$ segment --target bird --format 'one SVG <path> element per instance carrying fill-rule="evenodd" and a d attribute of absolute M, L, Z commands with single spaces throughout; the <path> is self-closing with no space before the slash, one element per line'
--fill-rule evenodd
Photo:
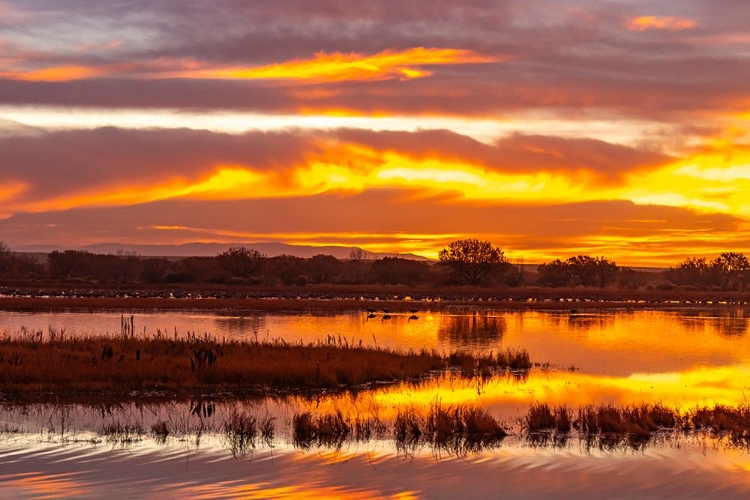
<path fill-rule="evenodd" d="M 392 319 L 390 314 L 384 314 L 382 318 L 381 317 L 381 322 Z"/>

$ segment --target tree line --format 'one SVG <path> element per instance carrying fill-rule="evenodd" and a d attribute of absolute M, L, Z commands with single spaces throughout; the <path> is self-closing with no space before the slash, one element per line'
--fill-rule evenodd
<path fill-rule="evenodd" d="M 285 255 L 270 257 L 252 248 L 234 247 L 211 257 L 163 258 L 124 253 L 104 255 L 75 250 L 55 251 L 48 254 L 45 262 L 28 255 L 14 252 L 0 241 L 0 279 L 75 281 L 83 282 L 164 284 L 195 283 L 304 286 L 310 284 L 443 285 L 504 286 L 534 285 L 549 287 L 585 287 L 634 286 L 634 271 L 621 267 L 608 258 L 585 255 L 573 256 L 564 260 L 556 259 L 533 268 L 509 261 L 503 250 L 487 241 L 467 239 L 451 242 L 439 252 L 437 263 L 402 258 L 397 256 L 369 260 L 363 251 L 353 251 L 348 259 L 338 259 L 330 255 L 318 255 L 308 258 Z M 750 284 L 750 264 L 744 254 L 728 252 L 713 260 L 692 257 L 663 272 L 664 279 L 675 286 L 708 288 L 726 290 L 745 290 Z"/>

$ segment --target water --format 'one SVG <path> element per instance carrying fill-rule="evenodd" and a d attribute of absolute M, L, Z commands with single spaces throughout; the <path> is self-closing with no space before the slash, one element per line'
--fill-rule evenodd
<path fill-rule="evenodd" d="M 750 351 L 747 316 L 741 308 L 696 311 L 612 311 L 578 314 L 540 312 L 420 311 L 416 320 L 408 314 L 367 319 L 364 313 L 322 314 L 133 313 L 136 332 L 142 335 L 208 333 L 217 337 L 314 342 L 332 335 L 349 343 L 404 348 L 487 350 L 524 347 L 535 361 L 551 364 L 522 377 L 509 375 L 484 382 L 447 376 L 423 385 L 403 384 L 358 393 L 312 398 L 282 397 L 240 402 L 211 397 L 183 402 L 131 401 L 111 405 L 89 404 L 5 406 L 0 413 L 0 497 L 96 497 L 101 495 L 223 498 L 227 497 L 456 498 L 547 498 L 551 496 L 598 498 L 746 498 L 750 492 L 750 451 L 745 446 L 702 434 L 665 435 L 642 446 L 591 444 L 574 437 L 554 447 L 524 440 L 519 421 L 535 401 L 572 407 L 612 403 L 619 406 L 645 402 L 686 409 L 717 404 L 741 405 L 750 393 Z M 303 450 L 294 441 L 290 423 L 297 412 L 374 416 L 388 424 L 404 408 L 424 412 L 438 401 L 440 405 L 465 404 L 481 406 L 506 424 L 513 435 L 490 449 L 469 451 L 422 446 L 405 451 L 387 437 Z M 120 335 L 122 313 L 0 313 L 0 331 L 12 335 L 26 330 L 65 330 L 66 335 Z M 237 454 L 222 433 L 222 423 L 234 411 L 273 416 L 276 430 L 273 440 Z M 149 429 L 162 420 L 174 431 L 163 442 L 156 439 Z M 102 429 L 118 425 L 132 433 L 109 435 Z"/>

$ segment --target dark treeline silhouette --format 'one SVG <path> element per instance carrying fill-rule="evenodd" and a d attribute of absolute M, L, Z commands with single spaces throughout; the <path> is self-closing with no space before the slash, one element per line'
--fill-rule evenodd
<path fill-rule="evenodd" d="M 750 263 L 743 253 L 725 252 L 711 262 L 704 258 L 688 258 L 675 267 L 671 268 L 664 273 L 671 283 L 678 285 L 692 287 L 712 288 L 735 291 L 746 290 L 750 281 Z"/>
<path fill-rule="evenodd" d="M 178 258 L 147 257 L 126 253 L 104 255 L 75 250 L 55 251 L 48 254 L 46 260 L 14 252 L 0 241 L 0 280 L 46 280 L 110 284 L 205 284 L 295 286 L 318 285 L 368 285 L 449 286 L 460 285 L 483 286 L 516 286 L 622 288 L 639 289 L 660 282 L 658 286 L 737 291 L 747 290 L 750 284 L 750 264 L 744 254 L 728 252 L 713 260 L 692 257 L 661 273 L 636 271 L 620 267 L 607 258 L 581 255 L 542 264 L 535 268 L 511 263 L 500 248 L 493 247 L 489 242 L 470 239 L 454 241 L 440 252 L 438 262 L 412 260 L 396 256 L 368 260 L 364 252 L 352 252 L 349 259 L 338 259 L 330 255 L 318 255 L 308 258 L 285 255 L 269 257 L 252 248 L 234 247 L 214 256 Z"/>
<path fill-rule="evenodd" d="M 579 285 L 586 286 L 596 286 L 603 288 L 616 280 L 621 270 L 614 262 L 602 257 L 593 257 L 586 255 L 581 255 L 569 258 L 564 262 L 558 259 L 546 264 L 540 265 L 537 270 L 538 274 L 538 283 L 547 286 L 558 287 Z"/>

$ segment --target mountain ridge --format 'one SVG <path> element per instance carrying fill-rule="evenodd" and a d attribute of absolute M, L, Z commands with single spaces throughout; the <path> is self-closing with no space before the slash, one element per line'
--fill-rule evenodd
<path fill-rule="evenodd" d="M 385 257 L 396 257 L 413 260 L 429 261 L 430 259 L 411 253 L 404 253 L 369 252 L 357 247 L 353 247 L 330 245 L 324 246 L 293 245 L 277 242 L 228 243 L 206 242 L 195 242 L 180 244 L 130 244 L 113 242 L 67 247 L 56 245 L 22 245 L 12 248 L 13 251 L 25 253 L 48 253 L 55 251 L 75 250 L 101 254 L 116 254 L 129 253 L 147 257 L 191 257 L 214 256 L 234 247 L 244 247 L 254 249 L 270 257 L 281 255 L 289 255 L 306 258 L 316 255 L 331 255 L 339 259 L 349 259 L 352 252 L 361 251 L 365 259 L 377 259 Z"/>

